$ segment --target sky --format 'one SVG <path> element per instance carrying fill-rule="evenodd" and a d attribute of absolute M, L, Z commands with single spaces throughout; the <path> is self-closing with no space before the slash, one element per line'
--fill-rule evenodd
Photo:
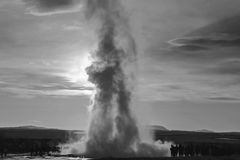
<path fill-rule="evenodd" d="M 239 121 L 240 103 L 240 46 L 240 17 L 239 0 L 128 0 L 122 0 L 131 27 L 131 31 L 136 41 L 138 53 L 138 58 L 135 88 L 132 109 L 140 125 L 162 125 L 169 129 L 184 130 L 192 130 L 207 129 L 217 131 L 240 131 Z M 32 125 L 66 129 L 86 129 L 89 117 L 88 108 L 94 87 L 89 81 L 84 69 L 91 64 L 90 54 L 96 49 L 97 41 L 96 29 L 99 24 L 95 21 L 89 21 L 85 19 L 83 0 L 0 0 L 0 127 L 11 126 Z"/>

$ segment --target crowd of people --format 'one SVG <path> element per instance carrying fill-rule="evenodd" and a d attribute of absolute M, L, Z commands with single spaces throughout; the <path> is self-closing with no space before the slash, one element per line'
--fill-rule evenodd
<path fill-rule="evenodd" d="M 229 144 L 211 143 L 202 143 L 196 144 L 191 143 L 187 144 L 177 144 L 171 145 L 170 152 L 171 150 L 171 156 L 174 157 L 180 156 L 178 157 L 185 156 L 185 157 L 192 156 L 224 156 L 235 155 L 239 155 L 240 153 L 240 144 Z"/>

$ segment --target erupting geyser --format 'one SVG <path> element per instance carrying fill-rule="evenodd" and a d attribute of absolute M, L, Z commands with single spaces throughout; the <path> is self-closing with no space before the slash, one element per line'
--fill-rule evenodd
<path fill-rule="evenodd" d="M 139 134 L 137 126 L 131 112 L 130 108 L 132 84 L 131 83 L 134 77 L 134 67 L 136 60 L 136 54 L 135 43 L 130 33 L 128 21 L 127 17 L 123 13 L 123 8 L 118 0 L 86 0 L 87 16 L 89 18 L 95 17 L 100 21 L 101 25 L 98 31 L 99 44 L 97 50 L 92 54 L 93 62 L 86 70 L 89 77 L 89 81 L 96 85 L 96 92 L 92 100 L 91 118 L 87 135 L 85 154 L 94 157 L 121 157 L 144 156 L 162 156 L 166 154 L 166 150 L 159 149 L 158 146 L 142 143 Z"/>

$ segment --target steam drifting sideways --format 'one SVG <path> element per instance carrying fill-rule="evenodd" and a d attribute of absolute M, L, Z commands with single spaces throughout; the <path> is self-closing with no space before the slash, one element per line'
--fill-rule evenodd
<path fill-rule="evenodd" d="M 148 157 L 157 156 L 165 156 L 169 150 L 162 145 L 142 143 L 139 134 L 137 126 L 130 109 L 132 84 L 134 78 L 135 66 L 137 58 L 135 42 L 131 35 L 127 17 L 124 13 L 123 5 L 117 0 L 86 0 L 86 17 L 91 19 L 94 18 L 99 19 L 101 26 L 98 31 L 98 35 L 99 41 L 98 48 L 92 55 L 93 61 L 92 65 L 85 69 L 89 77 L 89 81 L 96 85 L 96 92 L 92 100 L 91 113 L 91 118 L 87 136 L 85 154 L 90 157 L 127 157 L 144 156 Z"/>

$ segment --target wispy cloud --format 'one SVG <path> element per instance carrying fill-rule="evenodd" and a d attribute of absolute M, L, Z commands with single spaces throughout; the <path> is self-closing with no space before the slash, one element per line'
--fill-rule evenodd
<path fill-rule="evenodd" d="M 222 101 L 240 101 L 240 98 L 232 97 L 208 97 L 209 100 Z"/>
<path fill-rule="evenodd" d="M 81 11 L 82 7 L 81 1 L 79 0 L 23 0 L 27 6 L 27 9 L 26 14 L 30 14 L 36 16 L 48 16 L 56 14 L 58 14 L 73 13 Z"/>
<path fill-rule="evenodd" d="M 64 97 L 71 96 L 80 96 L 91 95 L 93 91 L 93 88 L 83 86 L 80 84 L 77 85 L 68 81 L 65 77 L 59 76 L 56 71 L 52 70 L 43 70 L 39 69 L 39 68 L 34 70 L 28 69 L 6 68 L 0 68 L 0 81 L 1 79 L 0 88 L 0 92 L 4 92 L 9 93 L 18 97 L 25 98 L 29 98 L 37 96 L 66 96 Z"/>
<path fill-rule="evenodd" d="M 215 36 L 191 37 L 184 37 L 175 39 L 168 42 L 170 44 L 174 47 L 176 47 L 179 49 L 194 51 L 195 50 L 204 50 L 209 49 L 212 47 L 234 47 L 234 46 L 238 47 L 240 44 L 240 37 L 227 36 L 223 35 L 221 36 Z"/>
<path fill-rule="evenodd" d="M 82 24 L 80 22 L 76 21 L 75 20 L 72 24 L 64 25 L 63 26 L 63 30 L 70 31 L 78 31 L 82 29 L 83 29 Z"/>
<path fill-rule="evenodd" d="M 235 76 L 240 78 L 240 63 L 239 58 L 234 58 L 236 59 L 228 59 L 218 62 L 214 63 L 216 64 L 211 64 L 207 65 L 203 68 L 196 72 L 194 73 L 199 74 L 203 74 L 216 75 L 220 75 L 225 76 L 223 75 L 230 76 Z"/>
<path fill-rule="evenodd" d="M 240 23 L 238 23 L 240 16 L 234 16 L 227 19 L 221 20 L 207 25 L 201 28 L 194 30 L 182 37 L 173 39 L 167 42 L 171 45 L 159 46 L 159 44 L 149 46 L 147 51 L 150 55 L 151 59 L 146 62 L 148 69 L 150 65 L 152 70 L 145 71 L 144 75 L 153 79 L 150 82 L 146 77 L 145 79 L 149 85 L 144 86 L 144 84 L 140 87 L 144 87 L 144 96 L 151 100 L 151 95 L 156 100 L 185 100 L 224 101 L 233 102 L 240 101 L 240 86 L 239 88 L 240 80 L 240 57 L 239 53 L 240 47 Z"/>
<path fill-rule="evenodd" d="M 219 48 L 226 47 L 239 47 L 240 43 L 240 32 L 239 28 L 240 24 L 239 22 L 240 16 L 238 13 L 238 15 L 232 16 L 228 18 L 225 18 L 205 26 L 190 33 L 182 37 L 171 40 L 168 42 L 174 47 L 179 47 L 179 49 L 190 49 L 195 48 L 197 51 L 197 47 L 200 50 L 208 48 L 210 49 L 216 47 L 221 47 Z"/>
<path fill-rule="evenodd" d="M 0 90 L 6 92 L 7 92 L 11 94 L 16 97 L 23 98 L 32 98 L 40 96 L 55 97 L 61 97 L 78 96 L 88 96 L 92 94 L 94 92 L 91 90 L 77 90 L 67 89 L 49 90 L 37 90 L 25 88 L 9 87 L 4 87 Z"/>

